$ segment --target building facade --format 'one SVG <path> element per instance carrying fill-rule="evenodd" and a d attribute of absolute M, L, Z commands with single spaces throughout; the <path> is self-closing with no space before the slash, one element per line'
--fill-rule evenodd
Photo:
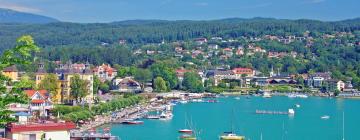
<path fill-rule="evenodd" d="M 42 123 L 22 124 L 12 123 L 7 125 L 5 130 L 6 132 L 6 138 L 8 138 L 14 140 L 42 140 L 40 139 L 47 140 L 70 140 L 70 129 L 72 129 L 76 128 L 75 124 L 71 122 L 67 122 L 65 123 Z"/>
<path fill-rule="evenodd" d="M 95 76 L 99 77 L 102 82 L 106 81 L 110 81 L 116 77 L 117 75 L 117 70 L 113 68 L 108 64 L 103 64 L 99 66 L 97 66 L 97 67 L 93 69 L 93 72 Z"/>
<path fill-rule="evenodd" d="M 90 70 L 90 65 L 89 63 L 83 64 L 72 64 L 70 61 L 64 64 L 59 63 L 57 67 L 54 71 L 54 72 L 57 76 L 58 79 L 57 84 L 58 87 L 57 94 L 51 97 L 53 101 L 56 101 L 57 103 L 64 102 L 69 102 L 73 100 L 71 97 L 71 90 L 70 86 L 71 84 L 71 80 L 75 75 L 79 75 L 80 79 L 87 81 L 88 85 L 87 86 L 87 92 L 88 90 L 87 96 L 83 100 L 89 103 L 92 102 L 93 98 L 93 73 L 91 69 Z M 44 70 L 44 64 L 40 63 L 39 66 L 38 70 L 36 74 L 36 83 L 38 86 L 48 73 Z"/>

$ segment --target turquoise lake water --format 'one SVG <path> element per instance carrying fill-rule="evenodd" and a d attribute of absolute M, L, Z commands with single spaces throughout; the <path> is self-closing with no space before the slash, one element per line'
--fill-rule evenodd
<path fill-rule="evenodd" d="M 195 103 L 181 104 L 174 106 L 174 115 L 173 119 L 168 121 L 154 120 L 144 120 L 144 125 L 127 125 L 115 124 L 111 125 L 111 133 L 118 136 L 123 140 L 177 140 L 179 135 L 177 131 L 185 127 L 186 113 L 188 121 L 191 117 L 194 126 L 200 133 L 198 137 L 199 140 L 218 140 L 219 135 L 223 132 L 231 130 L 231 121 L 233 123 L 236 133 L 245 136 L 247 140 L 260 140 L 261 132 L 263 136 L 263 140 L 342 140 L 342 128 L 343 112 L 345 112 L 345 140 L 360 140 L 360 100 L 310 97 L 306 99 L 282 97 L 265 98 L 259 97 L 251 97 L 251 99 L 247 99 L 243 96 L 239 101 L 231 97 L 227 98 L 219 98 L 220 103 Z M 286 111 L 290 108 L 294 108 L 296 112 L 293 117 L 286 115 L 263 115 L 255 114 L 255 109 L 263 110 Z M 331 119 L 325 120 L 320 118 L 324 115 L 328 115 Z M 294 104 L 300 104 L 301 108 L 295 108 Z"/>

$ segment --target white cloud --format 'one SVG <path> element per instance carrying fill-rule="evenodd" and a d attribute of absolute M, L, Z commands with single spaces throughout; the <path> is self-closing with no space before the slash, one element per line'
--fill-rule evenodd
<path fill-rule="evenodd" d="M 36 8 L 30 7 L 25 6 L 13 3 L 9 3 L 1 1 L 0 2 L 0 8 L 10 9 L 16 11 L 22 12 L 33 13 L 39 13 L 43 11 L 41 10 Z"/>

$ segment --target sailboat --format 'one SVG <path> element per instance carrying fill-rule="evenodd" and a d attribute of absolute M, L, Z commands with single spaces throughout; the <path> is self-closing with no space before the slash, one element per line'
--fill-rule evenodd
<path fill-rule="evenodd" d="M 188 123 L 188 127 L 190 128 L 181 129 L 177 131 L 180 133 L 182 133 L 182 135 L 178 138 L 181 140 L 196 140 L 196 136 L 191 127 L 192 123 L 193 122 L 189 123 L 187 120 L 187 119 L 185 121 L 185 127 L 186 127 Z M 185 114 L 185 118 L 187 118 L 187 117 Z"/>
<path fill-rule="evenodd" d="M 220 136 L 220 140 L 245 140 L 245 137 L 244 136 L 240 136 L 238 135 L 234 132 L 233 123 L 230 124 L 232 124 L 231 131 L 229 132 L 225 132 Z M 233 114 L 234 116 L 234 112 L 233 110 Z M 233 119 L 232 120 L 233 122 Z"/>

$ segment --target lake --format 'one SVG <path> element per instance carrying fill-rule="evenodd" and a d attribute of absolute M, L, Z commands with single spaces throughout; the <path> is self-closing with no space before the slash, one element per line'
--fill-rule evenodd
<path fill-rule="evenodd" d="M 343 112 L 345 112 L 345 140 L 360 140 L 360 125 L 360 100 L 330 98 L 310 97 L 305 99 L 301 98 L 275 97 L 270 98 L 254 97 L 247 99 L 243 95 L 238 101 L 234 97 L 218 98 L 219 103 L 195 103 L 179 104 L 174 107 L 174 115 L 173 119 L 168 121 L 154 120 L 144 120 L 144 125 L 127 125 L 115 124 L 111 125 L 111 133 L 118 136 L 123 140 L 177 140 L 180 135 L 177 131 L 185 127 L 186 120 L 192 120 L 192 124 L 199 134 L 197 139 L 204 140 L 218 140 L 219 135 L 226 131 L 230 131 L 233 126 L 237 134 L 245 136 L 247 140 L 260 140 L 261 132 L 264 140 L 342 140 L 342 128 Z M 255 114 L 256 110 L 286 111 L 290 108 L 295 108 L 295 116 L 283 115 L 275 115 Z M 331 116 L 326 120 L 320 118 L 325 115 Z M 301 108 L 296 108 L 294 104 L 300 104 Z"/>

